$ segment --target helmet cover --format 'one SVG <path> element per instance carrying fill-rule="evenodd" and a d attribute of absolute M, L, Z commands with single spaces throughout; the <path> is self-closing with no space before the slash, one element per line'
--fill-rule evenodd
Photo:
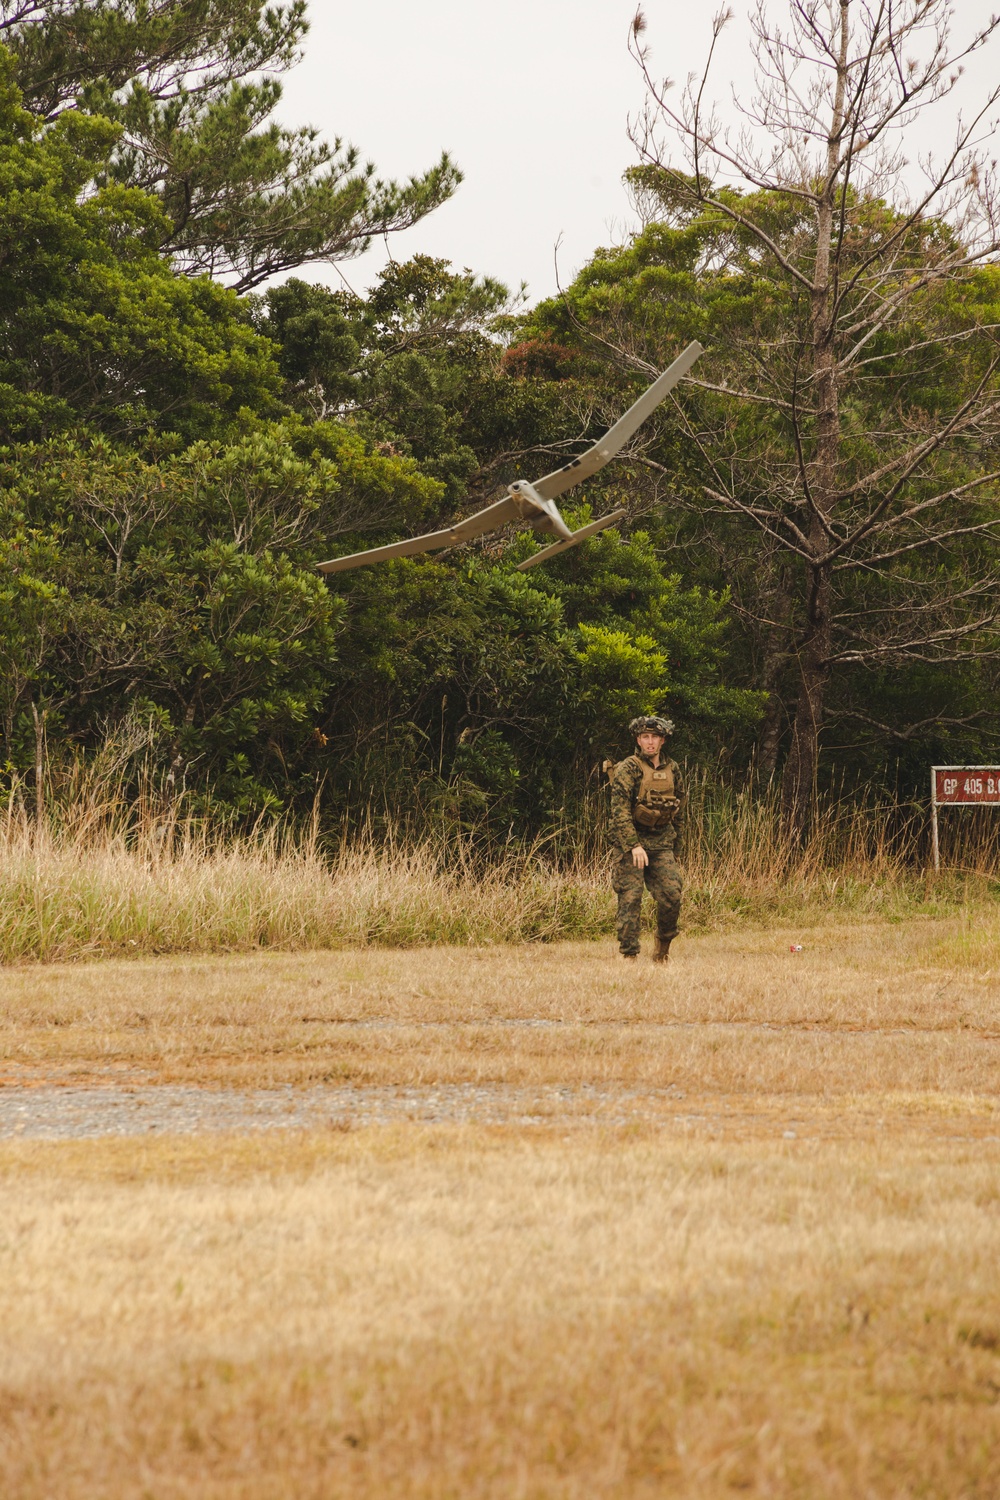
<path fill-rule="evenodd" d="M 657 716 L 639 716 L 631 721 L 629 725 L 629 734 L 636 739 L 641 733 L 653 733 L 665 738 L 672 734 L 675 726 L 671 720 Z"/>

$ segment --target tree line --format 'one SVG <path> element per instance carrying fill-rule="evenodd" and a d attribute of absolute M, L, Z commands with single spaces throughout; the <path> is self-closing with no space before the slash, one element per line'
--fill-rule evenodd
<path fill-rule="evenodd" d="M 986 113 L 962 115 L 938 165 L 911 182 L 897 140 L 924 108 L 946 108 L 964 53 L 988 44 L 995 23 L 953 44 L 946 4 L 921 0 L 883 11 L 844 0 L 790 4 L 784 31 L 759 10 L 754 23 L 762 92 L 742 130 L 711 113 L 703 78 L 678 96 L 654 76 L 640 16 L 632 33 L 649 100 L 629 178 L 640 226 L 621 245 L 599 250 L 560 295 L 527 309 L 498 282 L 421 255 L 390 265 L 365 297 L 308 284 L 288 272 L 358 253 L 372 237 L 416 224 L 459 187 L 460 175 L 447 155 L 405 184 L 382 183 L 351 148 L 273 123 L 282 73 L 295 62 L 306 28 L 303 3 L 266 7 L 257 0 L 0 0 L 0 642 L 0 761 L 8 788 L 38 783 L 127 724 L 166 789 L 246 817 L 319 805 L 330 819 L 401 813 L 527 836 L 566 821 L 636 711 L 666 711 L 678 722 L 678 753 L 781 782 L 789 826 L 804 829 L 816 791 L 835 775 L 915 793 L 927 763 L 985 759 L 996 749 L 1000 274 L 993 180 L 981 139 Z M 627 520 L 527 576 L 512 568 L 539 544 L 524 532 L 322 580 L 315 561 L 434 527 L 590 442 L 691 337 L 708 348 L 694 375 L 569 513 L 574 524 L 621 504 Z"/>

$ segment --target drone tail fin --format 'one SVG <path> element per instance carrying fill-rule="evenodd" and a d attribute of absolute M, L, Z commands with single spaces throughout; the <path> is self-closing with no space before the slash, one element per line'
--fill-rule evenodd
<path fill-rule="evenodd" d="M 569 539 L 561 539 L 531 556 L 516 566 L 518 571 L 525 571 L 575 546 L 625 516 L 626 511 L 620 508 L 570 534 Z"/>

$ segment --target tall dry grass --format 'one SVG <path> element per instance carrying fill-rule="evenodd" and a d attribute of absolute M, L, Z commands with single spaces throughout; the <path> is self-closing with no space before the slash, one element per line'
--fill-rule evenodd
<path fill-rule="evenodd" d="M 149 776 L 141 777 L 138 796 L 124 794 L 136 747 L 120 743 L 86 764 L 71 765 L 41 822 L 15 786 L 0 814 L 0 963 L 178 952 L 250 951 L 261 948 L 407 947 L 438 943 L 504 943 L 606 935 L 614 928 L 609 855 L 600 846 L 601 809 L 529 847 L 514 843 L 486 850 L 473 836 L 438 831 L 377 833 L 371 827 L 338 842 L 321 835 L 318 825 L 271 824 L 240 832 L 211 817 L 190 817 Z M 685 850 L 687 926 L 699 929 L 785 918 L 809 923 L 826 915 L 899 916 L 921 910 L 934 914 L 994 892 L 993 874 L 1000 865 L 997 822 L 959 821 L 945 830 L 949 873 L 931 882 L 922 866 L 925 832 L 920 815 L 846 796 L 828 799 L 818 810 L 809 840 L 801 847 L 785 838 L 774 791 L 734 790 L 703 776 L 694 780 Z"/>
<path fill-rule="evenodd" d="M 607 893 L 584 872 L 556 870 L 528 853 L 515 852 L 502 862 L 483 865 L 461 843 L 447 850 L 427 844 L 407 847 L 392 839 L 363 839 L 327 855 L 315 835 L 291 836 L 273 828 L 249 835 L 221 837 L 199 825 L 181 825 L 163 836 L 156 827 L 127 833 L 115 828 L 81 837 L 9 821 L 0 838 L 0 961 L 51 960 L 120 954 L 238 951 L 266 948 L 408 947 L 434 943 L 506 943 L 599 933 L 608 927 Z"/>
<path fill-rule="evenodd" d="M 902 809 L 865 792 L 832 794 L 819 798 L 805 843 L 792 840 L 783 826 L 778 786 L 738 788 L 700 773 L 691 779 L 685 848 L 689 919 L 710 927 L 725 917 L 757 921 L 824 912 L 898 916 L 926 903 L 930 894 L 926 866 L 926 819 L 919 809 Z M 951 830 L 950 868 L 944 879 L 935 881 L 930 911 L 979 893 L 1000 861 L 996 840 L 964 839 L 960 828 Z"/>

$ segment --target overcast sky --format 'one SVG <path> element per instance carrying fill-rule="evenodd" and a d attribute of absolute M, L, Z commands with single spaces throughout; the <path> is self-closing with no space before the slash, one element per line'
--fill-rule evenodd
<path fill-rule="evenodd" d="M 598 246 L 621 241 L 631 216 L 620 174 L 637 158 L 628 137 L 628 122 L 644 105 L 643 80 L 627 49 L 635 0 L 504 0 L 491 6 L 452 0 L 312 0 L 305 60 L 286 78 L 281 117 L 288 124 L 310 124 L 355 144 L 383 175 L 404 178 L 424 170 L 447 148 L 466 176 L 454 199 L 419 225 L 389 242 L 396 260 L 422 251 L 500 278 L 514 289 L 525 280 L 532 302 L 556 289 L 552 255 L 559 240 L 559 279 L 567 282 Z M 695 0 L 646 0 L 653 70 L 681 82 L 703 63 L 715 4 Z M 730 84 L 746 94 L 751 82 L 744 17 L 749 5 L 736 0 L 737 20 L 717 61 L 715 95 L 725 98 Z M 359 261 L 341 263 L 341 271 L 358 292 L 371 284 L 387 256 L 381 244 Z M 997 0 L 958 0 L 961 32 L 988 18 Z M 988 75 L 1000 71 L 1000 44 L 959 87 L 970 99 Z M 326 265 L 310 269 L 309 279 L 337 285 L 337 270 Z"/>

